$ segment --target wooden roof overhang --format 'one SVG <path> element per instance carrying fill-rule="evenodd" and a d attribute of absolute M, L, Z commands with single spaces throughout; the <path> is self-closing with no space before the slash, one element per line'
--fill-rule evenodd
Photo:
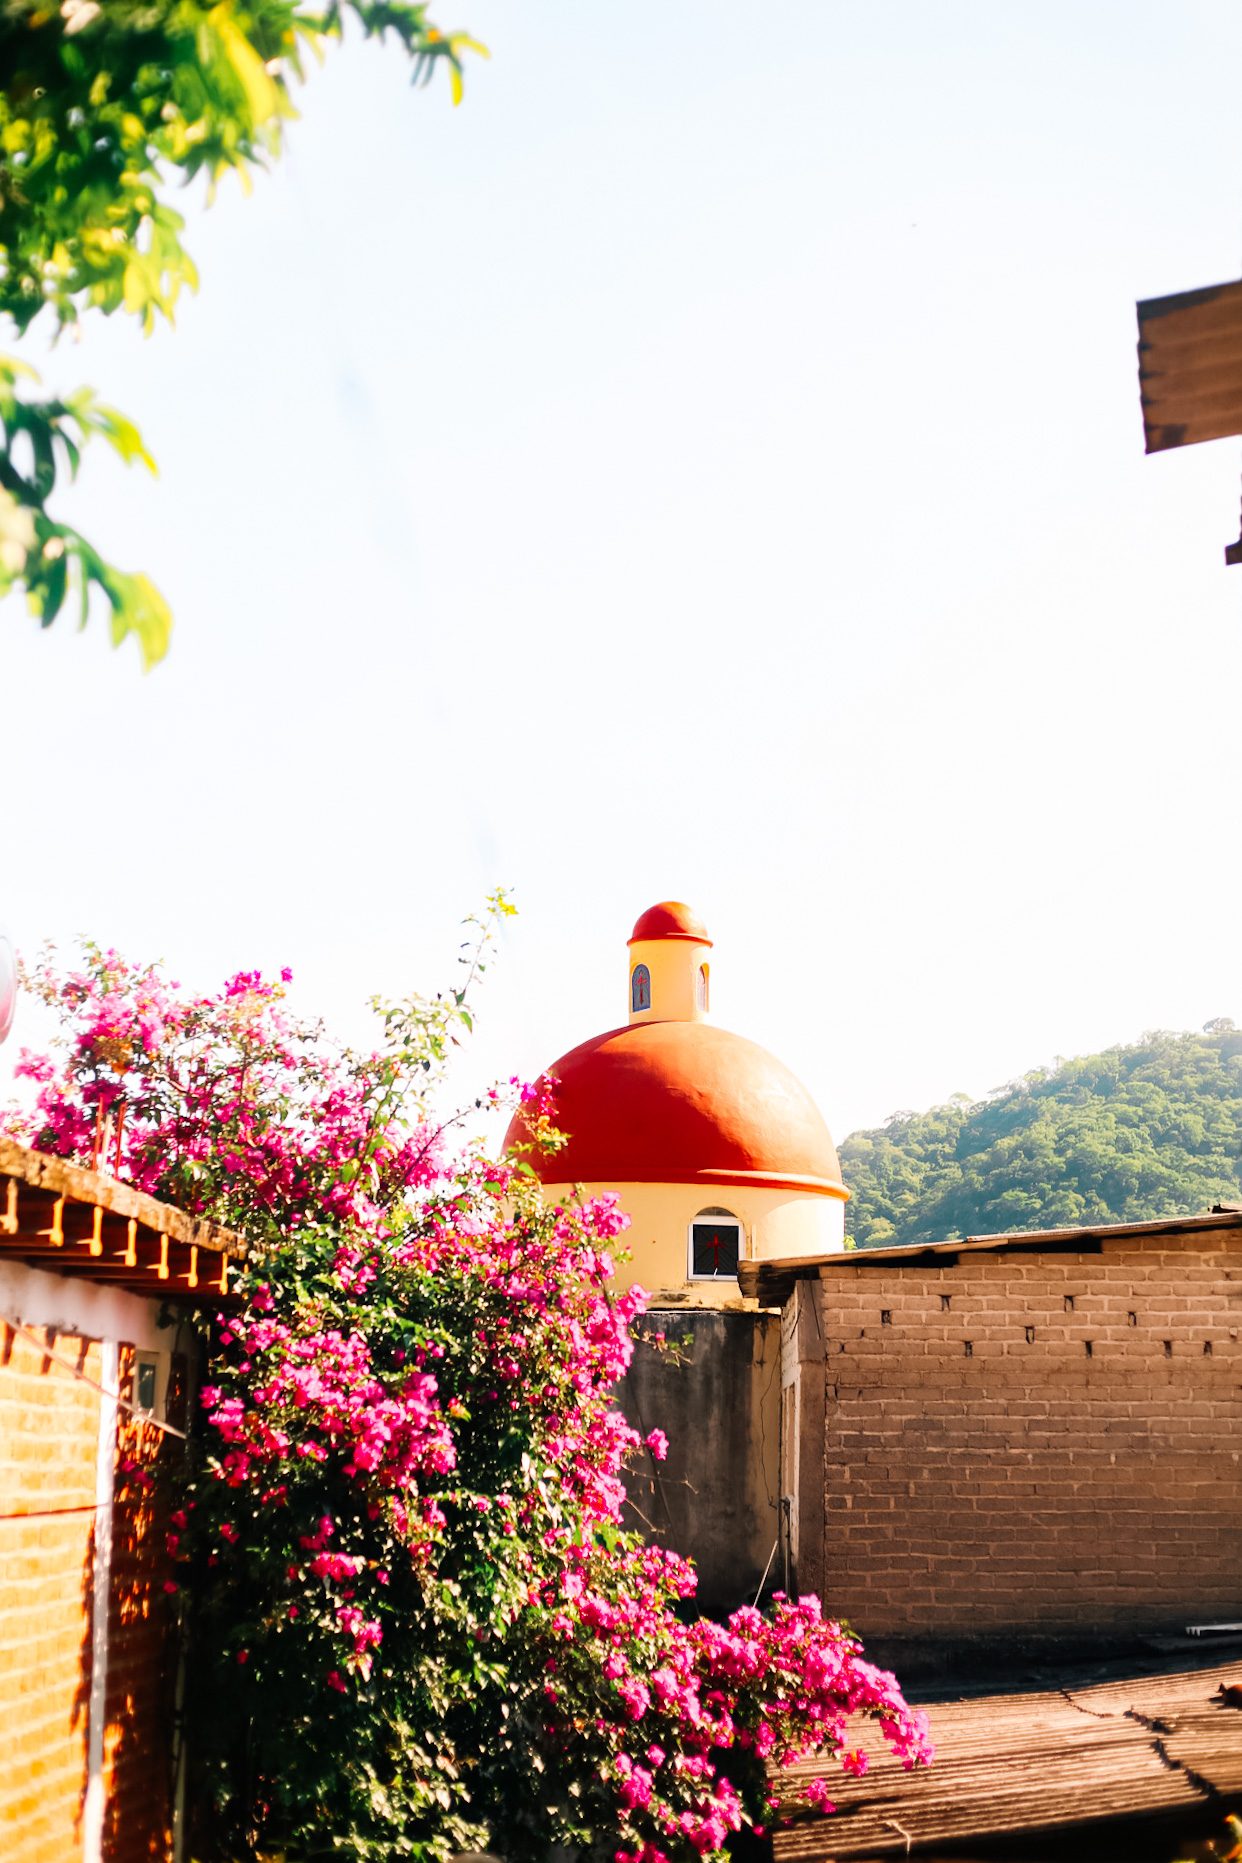
<path fill-rule="evenodd" d="M 1147 453 L 1242 433 L 1242 280 L 1138 302 L 1140 390 Z"/>
<path fill-rule="evenodd" d="M 1015 1231 L 951 1239 L 938 1243 L 837 1251 L 821 1255 L 770 1260 L 750 1260 L 739 1263 L 738 1278 L 742 1293 L 765 1306 L 784 1305 L 798 1280 L 823 1279 L 836 1272 L 873 1267 L 913 1266 L 923 1268 L 952 1268 L 962 1254 L 980 1252 L 1039 1254 L 1099 1254 L 1105 1242 L 1164 1235 L 1183 1236 L 1242 1229 L 1242 1206 L 1220 1205 L 1211 1212 L 1139 1222 L 1037 1231 Z"/>
<path fill-rule="evenodd" d="M 1138 302 L 1140 392 L 1146 452 L 1151 453 L 1242 433 L 1242 280 Z M 1242 564 L 1242 536 L 1225 550 L 1226 564 Z"/>
<path fill-rule="evenodd" d="M 230 1298 L 230 1268 L 246 1258 L 247 1245 L 239 1235 L 205 1219 L 192 1217 L 117 1180 L 0 1138 L 0 1260 L 13 1259 L 60 1274 L 118 1286 L 145 1297 L 213 1304 Z"/>

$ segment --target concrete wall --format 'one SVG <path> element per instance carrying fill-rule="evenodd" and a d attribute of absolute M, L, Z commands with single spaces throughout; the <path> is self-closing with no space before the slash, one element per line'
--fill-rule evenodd
<path fill-rule="evenodd" d="M 797 1455 L 787 1444 L 785 1482 L 798 1488 L 795 1532 L 799 1581 L 898 1661 L 900 1646 L 1105 1641 L 1183 1629 L 1187 1623 L 1242 1619 L 1242 1490 L 1239 1480 L 1242 1445 L 1242 1229 L 1219 1229 L 1207 1235 L 1132 1237 L 1100 1243 L 1100 1253 L 997 1251 L 898 1262 L 852 1255 L 822 1267 L 816 1282 L 798 1284 L 785 1316 L 785 1415 L 798 1417 Z"/>
<path fill-rule="evenodd" d="M 699 1574 L 698 1604 L 716 1616 L 754 1599 L 779 1530 L 780 1319 L 776 1314 L 675 1309 L 650 1311 L 638 1325 L 634 1361 L 618 1395 L 620 1408 L 643 1436 L 657 1426 L 670 1438 L 667 1461 L 657 1464 L 647 1451 L 628 1481 L 631 1500 L 626 1523 L 696 1562 Z M 662 1353 L 644 1340 L 662 1331 L 670 1342 L 688 1341 L 673 1353 Z M 772 1565 L 768 1586 L 779 1583 L 780 1554 Z"/>

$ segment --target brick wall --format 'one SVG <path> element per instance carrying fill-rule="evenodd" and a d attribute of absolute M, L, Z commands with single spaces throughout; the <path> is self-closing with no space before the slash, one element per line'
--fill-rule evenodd
<path fill-rule="evenodd" d="M 94 1532 L 99 1393 L 77 1381 L 9 1326 L 0 1328 L 0 1752 L 0 1852 L 8 1863 L 68 1863 L 81 1857 L 91 1663 Z M 167 1717 L 164 1693 L 161 1539 L 149 1502 L 135 1493 L 115 1506 L 105 1750 L 105 1857 L 116 1863 L 168 1855 Z M 49 1333 L 48 1346 L 98 1382 L 102 1369 L 99 1343 Z M 159 1432 L 131 1427 L 121 1433 L 125 1453 L 144 1464 L 159 1452 Z M 127 1394 L 130 1353 L 121 1351 L 121 1391 Z"/>
<path fill-rule="evenodd" d="M 1129 1634 L 1182 1628 L 1189 1622 L 1242 1618 L 1242 1353 L 1242 1230 L 1217 1230 L 1207 1236 L 1130 1238 L 1100 1244 L 1100 1253 L 965 1252 L 959 1258 L 926 1256 L 924 1266 L 844 1257 L 794 1292 L 813 1305 L 822 1347 L 799 1364 L 800 1379 L 823 1380 L 822 1491 L 804 1472 L 798 1506 L 804 1565 L 821 1570 L 825 1602 L 866 1636 L 951 1640 Z"/>
<path fill-rule="evenodd" d="M 28 1516 L 0 1518 L 0 1742 L 6 1757 L 0 1769 L 0 1828 L 7 1863 L 62 1863 L 82 1850 L 78 1827 L 86 1765 L 86 1701 L 89 1684 L 89 1628 L 86 1604 L 93 1533 L 98 1395 L 53 1366 L 28 1342 L 4 1327 L 0 1361 L 0 1514 Z M 101 1372 L 99 1347 L 91 1343 L 80 1354 L 81 1369 L 97 1380 Z M 78 1358 L 78 1342 L 62 1341 L 57 1349 Z"/>

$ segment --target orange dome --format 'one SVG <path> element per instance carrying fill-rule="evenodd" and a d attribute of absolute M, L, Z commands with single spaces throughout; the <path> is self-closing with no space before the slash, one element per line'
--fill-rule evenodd
<path fill-rule="evenodd" d="M 684 903 L 676 901 L 664 901 L 650 908 L 642 914 L 634 926 L 629 943 L 669 939 L 693 940 L 711 946 L 711 941 L 702 922 L 696 913 Z"/>
<path fill-rule="evenodd" d="M 545 1183 L 689 1183 L 754 1185 L 845 1197 L 837 1153 L 825 1124 L 810 1095 L 786 1067 L 755 1043 L 704 1022 L 666 1021 L 619 1028 L 582 1043 L 547 1070 L 557 1079 L 554 1119 L 569 1136 L 568 1147 L 534 1166 Z M 520 1116 L 514 1116 L 505 1139 L 508 1146 L 526 1139 Z"/>

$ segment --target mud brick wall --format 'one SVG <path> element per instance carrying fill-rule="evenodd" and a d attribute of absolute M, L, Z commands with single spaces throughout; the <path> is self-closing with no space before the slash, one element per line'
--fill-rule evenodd
<path fill-rule="evenodd" d="M 805 1452 L 799 1457 L 801 1566 L 820 1579 L 826 1604 L 868 1637 L 953 1640 L 1181 1631 L 1189 1623 L 1242 1619 L 1242 1229 L 1185 1237 L 1167 1234 L 1100 1243 L 1098 1253 L 999 1251 L 921 1257 L 921 1265 L 845 1257 L 793 1291 L 805 1310 L 787 1378 L 822 1380 L 822 1489 L 817 1495 Z"/>

